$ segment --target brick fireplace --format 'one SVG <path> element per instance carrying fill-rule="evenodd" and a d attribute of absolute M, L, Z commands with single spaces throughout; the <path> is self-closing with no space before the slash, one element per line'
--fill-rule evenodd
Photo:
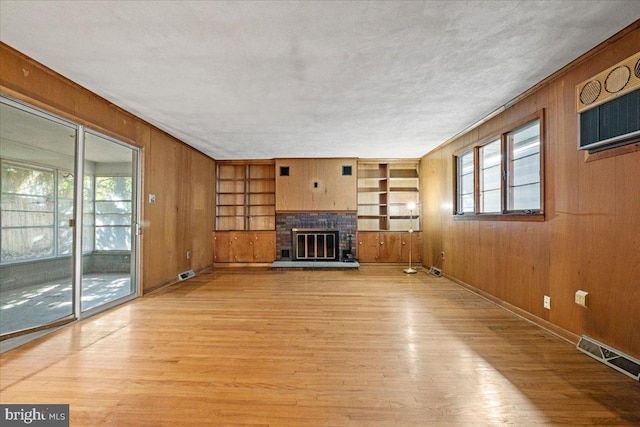
<path fill-rule="evenodd" d="M 355 253 L 357 221 L 357 212 L 289 212 L 285 213 L 276 213 L 276 260 L 293 260 L 294 258 L 292 235 L 292 229 L 338 230 L 339 251 L 338 259 L 341 259 L 343 252 L 349 249 L 349 236 L 351 236 L 351 250 Z"/>

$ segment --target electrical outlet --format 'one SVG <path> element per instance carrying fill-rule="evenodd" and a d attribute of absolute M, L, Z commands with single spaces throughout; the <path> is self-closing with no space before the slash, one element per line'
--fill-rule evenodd
<path fill-rule="evenodd" d="M 580 290 L 577 290 L 575 294 L 575 303 L 583 307 L 588 307 L 588 292 Z"/>
<path fill-rule="evenodd" d="M 156 198 L 155 194 L 149 194 L 149 202 L 150 204 L 154 204 L 156 202 Z"/>
<path fill-rule="evenodd" d="M 443 260 L 445 260 L 445 253 L 443 250 L 440 255 L 440 258 Z"/>
<path fill-rule="evenodd" d="M 544 308 L 550 310 L 551 300 L 550 301 L 550 296 L 545 295 L 544 297 L 543 304 Z"/>
<path fill-rule="evenodd" d="M 186 253 L 186 257 L 187 259 L 191 259 L 191 251 L 187 251 Z"/>

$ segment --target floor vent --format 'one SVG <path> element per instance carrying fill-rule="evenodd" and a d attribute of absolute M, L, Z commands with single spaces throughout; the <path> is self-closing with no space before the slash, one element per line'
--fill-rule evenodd
<path fill-rule="evenodd" d="M 429 269 L 429 273 L 435 276 L 440 277 L 442 276 L 442 272 L 440 269 L 433 266 L 432 266 L 430 270 Z"/>
<path fill-rule="evenodd" d="M 178 275 L 179 280 L 182 281 L 190 278 L 195 276 L 195 272 L 192 270 L 188 270 Z"/>
<path fill-rule="evenodd" d="M 577 349 L 582 352 L 632 378 L 640 382 L 640 361 L 620 351 L 613 349 L 607 345 L 603 344 L 592 338 L 583 335 L 577 345 Z"/>

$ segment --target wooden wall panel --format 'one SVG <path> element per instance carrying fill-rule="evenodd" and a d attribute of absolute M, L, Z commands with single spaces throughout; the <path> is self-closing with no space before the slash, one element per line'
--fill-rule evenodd
<path fill-rule="evenodd" d="M 145 199 L 147 215 L 145 219 L 146 225 L 144 230 L 147 245 L 144 255 L 145 270 L 143 274 L 145 291 L 176 280 L 178 273 L 187 270 L 184 239 L 183 238 L 186 217 L 181 206 L 184 202 L 182 195 L 185 186 L 180 171 L 189 171 L 182 168 L 184 160 L 183 146 L 175 143 L 172 138 L 159 131 L 152 129 L 151 134 L 151 144 L 147 154 L 149 168 L 147 172 L 147 195 Z M 148 203 L 148 194 L 154 194 L 157 201 L 153 204 Z M 150 283 L 156 286 L 150 287 Z"/>
<path fill-rule="evenodd" d="M 592 51 L 521 99 L 504 112 L 475 129 L 424 157 L 421 162 L 422 215 L 425 238 L 423 258 L 426 266 L 441 262 L 444 273 L 500 300 L 576 335 L 587 335 L 640 358 L 640 336 L 636 325 L 640 324 L 640 220 L 637 214 L 640 210 L 640 150 L 588 162 L 584 153 L 577 150 L 577 116 L 575 108 L 575 85 L 637 52 L 640 41 L 640 20 L 633 26 Z M 545 110 L 545 222 L 461 220 L 452 216 L 454 197 L 453 154 L 541 109 Z M 580 289 L 590 292 L 590 307 L 586 309 L 573 303 L 575 292 Z M 543 295 L 551 296 L 551 311 L 542 307 Z M 447 252 L 445 261 L 436 261 L 441 250 Z"/>
<path fill-rule="evenodd" d="M 357 158 L 305 159 L 276 159 L 276 211 L 303 211 L 307 212 L 318 211 L 357 211 Z M 280 166 L 289 166 L 290 176 L 279 176 Z M 352 166 L 352 176 L 342 176 L 342 166 Z M 313 186 L 317 182 L 317 188 Z"/>
<path fill-rule="evenodd" d="M 63 117 L 141 148 L 142 152 L 142 222 L 144 226 L 141 238 L 141 250 L 142 288 L 145 292 L 176 281 L 178 273 L 192 268 L 200 269 L 213 265 L 213 248 L 211 233 L 213 220 L 214 161 L 140 119 L 0 42 L 0 89 L 1 93 Z M 156 194 L 157 201 L 154 206 L 148 203 L 148 194 Z M 186 250 L 191 250 L 193 255 L 191 261 L 186 258 Z"/>
<path fill-rule="evenodd" d="M 192 256 L 190 268 L 198 271 L 210 266 L 213 261 L 213 255 L 211 251 L 212 240 L 211 233 L 214 229 L 215 207 L 215 163 L 210 158 L 196 151 L 190 151 L 191 161 L 189 188 L 191 193 L 189 214 L 192 232 L 190 234 L 191 242 L 190 249 Z M 204 229 L 210 232 L 199 232 Z"/>

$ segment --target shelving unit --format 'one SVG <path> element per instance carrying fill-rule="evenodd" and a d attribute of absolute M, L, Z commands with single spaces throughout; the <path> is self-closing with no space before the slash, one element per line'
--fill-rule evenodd
<path fill-rule="evenodd" d="M 419 230 L 419 211 L 414 211 L 412 216 L 407 206 L 410 201 L 418 205 L 419 199 L 418 160 L 413 160 L 386 162 L 362 161 L 358 163 L 358 231 L 403 230 L 408 230 L 410 226 L 415 230 Z"/>
<path fill-rule="evenodd" d="M 275 165 L 274 161 L 262 162 L 228 162 L 219 161 L 216 166 L 217 174 L 216 230 L 248 231 L 253 230 L 275 230 Z"/>

